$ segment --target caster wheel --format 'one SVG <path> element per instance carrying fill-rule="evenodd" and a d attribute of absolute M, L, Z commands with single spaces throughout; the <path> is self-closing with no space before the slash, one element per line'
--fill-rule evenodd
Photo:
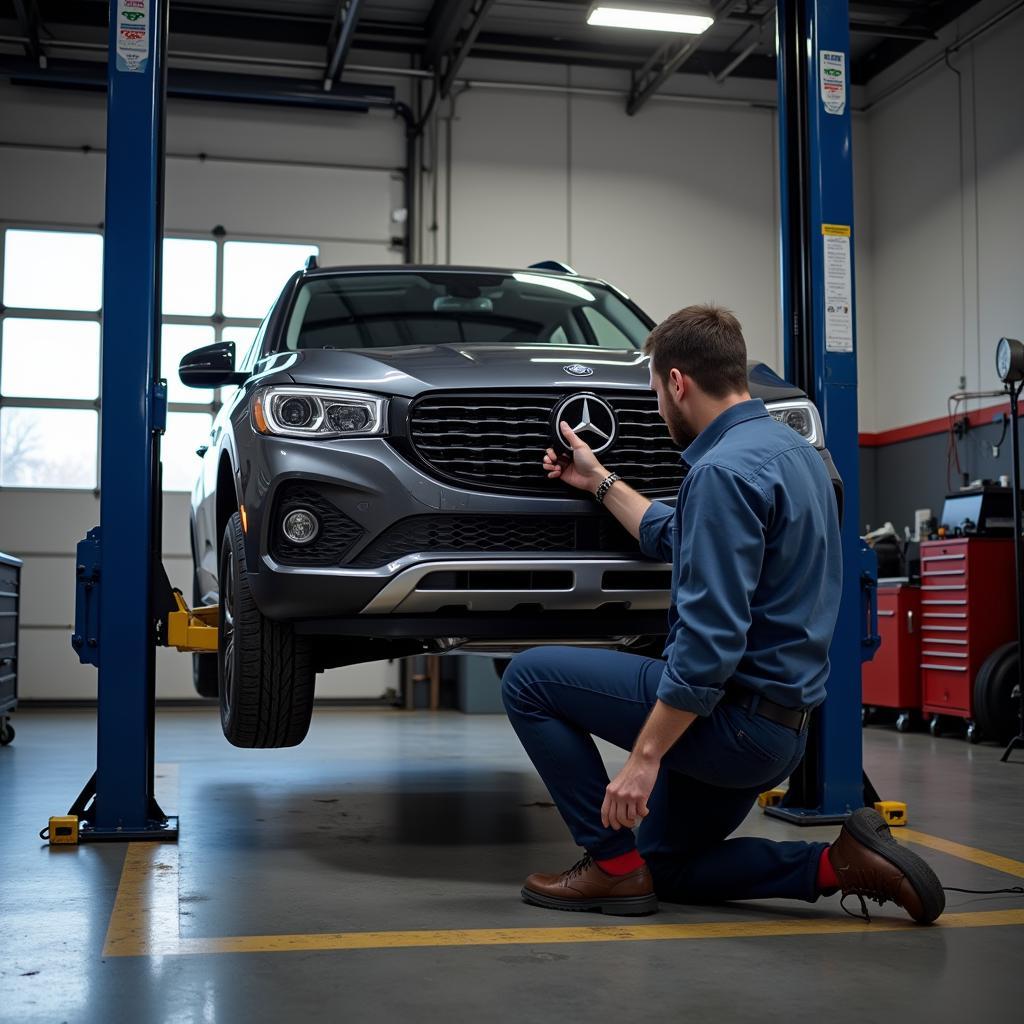
<path fill-rule="evenodd" d="M 972 721 L 967 723 L 966 734 L 965 733 L 966 739 L 969 744 L 977 744 L 981 738 L 981 733 L 976 723 Z"/>
<path fill-rule="evenodd" d="M 903 712 L 898 715 L 896 722 L 896 730 L 900 733 L 907 733 L 911 731 L 911 719 L 909 713 Z"/>
<path fill-rule="evenodd" d="M 931 718 L 929 725 L 929 732 L 932 737 L 939 737 L 941 728 L 939 716 L 936 715 Z"/>
<path fill-rule="evenodd" d="M 6 718 L 0 721 L 0 746 L 8 746 L 14 739 L 16 734 L 14 728 Z"/>

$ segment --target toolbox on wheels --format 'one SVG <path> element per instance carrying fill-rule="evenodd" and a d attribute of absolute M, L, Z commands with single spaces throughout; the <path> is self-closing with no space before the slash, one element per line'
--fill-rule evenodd
<path fill-rule="evenodd" d="M 908 731 L 921 706 L 920 647 L 921 624 L 920 609 L 921 595 L 920 588 L 901 581 L 888 582 L 880 579 L 878 589 L 878 628 L 881 644 L 873 659 L 862 666 L 862 705 L 866 722 L 875 708 L 893 709 L 897 712 L 896 727 L 901 732 Z"/>
<path fill-rule="evenodd" d="M 921 661 L 922 711 L 931 717 L 931 733 L 938 735 L 943 715 L 967 720 L 967 739 L 973 742 L 981 738 L 974 721 L 973 691 L 975 678 L 986 659 L 997 648 L 1016 637 L 1016 597 L 1012 538 L 974 537 L 961 539 L 929 541 L 921 544 Z"/>
<path fill-rule="evenodd" d="M 23 564 L 19 559 L 0 553 L 0 746 L 6 746 L 14 739 L 14 730 L 10 723 L 10 713 L 17 706 L 18 629 L 21 569 Z"/>

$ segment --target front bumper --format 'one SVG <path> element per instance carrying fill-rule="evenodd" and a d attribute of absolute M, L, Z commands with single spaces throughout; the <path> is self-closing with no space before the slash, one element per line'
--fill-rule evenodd
<path fill-rule="evenodd" d="M 460 621 L 491 616 L 574 616 L 600 612 L 602 618 L 638 614 L 657 617 L 662 631 L 670 586 L 669 567 L 645 558 L 628 536 L 620 546 L 612 518 L 586 499 L 524 497 L 464 490 L 433 480 L 379 437 L 326 443 L 251 436 L 242 455 L 242 488 L 249 524 L 246 540 L 251 589 L 259 609 L 269 618 L 319 624 L 328 633 L 331 620 L 366 620 L 391 617 L 422 620 L 422 636 L 441 636 L 429 620 Z M 322 494 L 347 522 L 345 549 L 332 565 L 295 564 L 298 556 L 282 557 L 280 539 L 281 497 L 291 485 Z M 475 523 L 461 543 L 492 550 L 444 550 L 446 533 L 433 531 L 435 550 L 390 552 L 379 543 L 403 524 L 424 519 L 432 523 Z M 501 523 L 519 550 L 493 550 L 497 533 L 479 529 L 479 523 Z M 538 523 L 537 534 L 508 530 L 509 522 Z M 558 550 L 561 536 L 573 538 L 573 546 Z M 383 564 L 370 564 L 374 550 L 382 553 Z"/>

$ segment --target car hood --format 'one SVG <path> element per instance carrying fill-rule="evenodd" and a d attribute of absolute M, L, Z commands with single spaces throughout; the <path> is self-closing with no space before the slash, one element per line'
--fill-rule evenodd
<path fill-rule="evenodd" d="M 649 387 L 648 358 L 637 350 L 583 349 L 579 346 L 468 344 L 410 346 L 364 350 L 309 349 L 276 357 L 266 369 L 284 373 L 298 384 L 351 388 L 412 398 L 425 391 L 448 388 L 477 389 L 501 387 L 544 388 L 563 388 L 569 385 L 592 388 Z M 802 396 L 802 392 L 783 381 L 763 364 L 751 362 L 748 366 L 751 394 L 767 401 Z"/>

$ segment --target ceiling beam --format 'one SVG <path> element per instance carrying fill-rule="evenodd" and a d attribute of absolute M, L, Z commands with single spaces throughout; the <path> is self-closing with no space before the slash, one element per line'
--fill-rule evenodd
<path fill-rule="evenodd" d="M 361 11 L 362 0 L 339 0 L 327 45 L 327 56 L 322 89 L 329 93 L 341 75 L 354 38 L 356 25 Z"/>
<path fill-rule="evenodd" d="M 440 84 L 440 98 L 446 98 L 463 64 L 476 43 L 485 19 L 495 0 L 475 0 L 469 12 L 470 21 L 459 34 L 456 39 L 455 48 L 448 54 Z"/>
<path fill-rule="evenodd" d="M 40 41 L 39 31 L 40 19 L 38 6 L 35 0 L 13 0 L 13 4 L 20 29 L 26 40 L 24 44 L 26 54 L 43 69 L 47 67 L 47 56 Z"/>
<path fill-rule="evenodd" d="M 694 52 L 698 50 L 702 42 L 715 28 L 714 24 L 702 34 L 693 36 L 681 44 L 675 39 L 665 44 L 653 54 L 634 77 L 633 84 L 627 102 L 627 114 L 631 116 L 637 113 L 650 97 L 654 95 L 668 79 L 682 67 Z M 739 4 L 740 0 L 719 0 L 712 11 L 716 24 L 727 18 L 731 11 Z"/>
<path fill-rule="evenodd" d="M 435 0 L 426 24 L 427 40 L 423 52 L 424 65 L 429 68 L 439 69 L 443 59 L 455 46 L 456 39 L 462 26 L 474 5 L 474 0 Z"/>

